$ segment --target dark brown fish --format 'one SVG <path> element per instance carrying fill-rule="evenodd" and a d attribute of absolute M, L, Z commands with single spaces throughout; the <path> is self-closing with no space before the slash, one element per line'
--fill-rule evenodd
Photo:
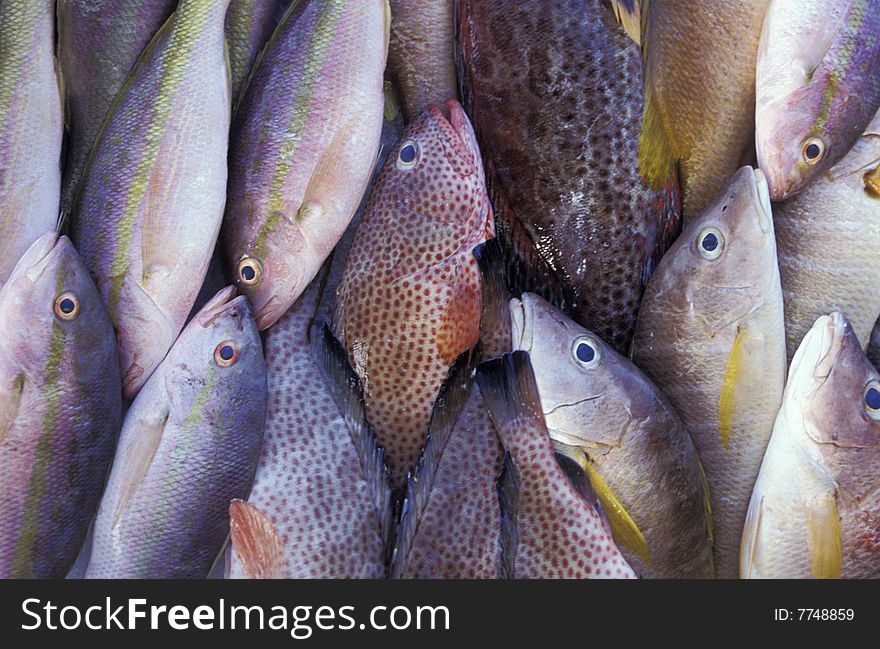
<path fill-rule="evenodd" d="M 562 285 L 566 310 L 582 324 L 624 353 L 629 346 L 642 290 L 657 260 L 679 229 L 680 208 L 675 167 L 666 150 L 647 151 L 650 170 L 640 170 L 638 158 L 643 103 L 640 49 L 616 21 L 613 8 L 602 0 L 553 0 L 517 5 L 501 0 L 457 0 L 458 59 L 464 104 L 471 114 L 484 159 L 500 235 L 548 267 Z"/>

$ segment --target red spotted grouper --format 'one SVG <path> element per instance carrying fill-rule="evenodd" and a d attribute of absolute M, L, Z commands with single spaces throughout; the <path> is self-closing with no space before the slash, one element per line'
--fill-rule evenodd
<path fill-rule="evenodd" d="M 101 297 L 69 240 L 53 232 L 40 237 L 21 258 L 7 283 L 0 290 L 0 495 L 0 578 L 62 578 L 75 560 L 99 503 L 121 421 L 121 382 L 112 327 Z"/>

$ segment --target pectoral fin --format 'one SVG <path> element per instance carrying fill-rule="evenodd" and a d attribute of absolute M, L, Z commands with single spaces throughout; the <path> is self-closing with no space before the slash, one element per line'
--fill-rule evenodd
<path fill-rule="evenodd" d="M 18 374 L 13 380 L 9 387 L 0 387 L 0 444 L 6 438 L 17 416 L 19 408 L 24 385 L 24 375 Z"/>
<path fill-rule="evenodd" d="M 611 4 L 617 19 L 620 24 L 636 44 L 641 44 L 641 15 L 640 0 L 611 0 Z"/>
<path fill-rule="evenodd" d="M 805 501 L 807 533 L 807 541 L 810 555 L 811 569 L 813 577 L 819 579 L 840 579 L 842 574 L 842 552 L 839 517 L 834 492 L 828 492 L 822 496 Z"/>
<path fill-rule="evenodd" d="M 131 501 L 145 477 L 161 441 L 169 413 L 166 412 L 155 421 L 139 421 L 134 440 L 122 458 L 121 474 L 124 478 L 125 484 L 114 513 L 113 526 L 117 525 L 126 507 Z"/>
<path fill-rule="evenodd" d="M 230 538 L 233 552 L 241 565 L 245 576 L 250 579 L 263 579 L 280 578 L 283 558 L 283 550 L 280 538 L 272 522 L 263 511 L 241 500 L 233 500 L 229 506 L 230 522 Z"/>
<path fill-rule="evenodd" d="M 764 501 L 763 497 L 753 497 L 750 502 L 748 509 L 741 542 L 740 555 L 740 579 L 748 579 L 752 578 L 758 539 L 759 535 L 763 512 L 763 505 Z"/>
<path fill-rule="evenodd" d="M 749 380 L 742 372 L 743 352 L 744 341 L 747 336 L 744 329 L 739 327 L 730 353 L 723 382 L 719 406 L 719 431 L 720 439 L 724 449 L 728 449 L 731 435 L 736 392 L 741 380 Z"/>

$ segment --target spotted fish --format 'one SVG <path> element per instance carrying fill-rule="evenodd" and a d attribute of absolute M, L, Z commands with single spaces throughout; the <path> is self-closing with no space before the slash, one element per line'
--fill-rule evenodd
<path fill-rule="evenodd" d="M 782 295 L 768 188 L 763 173 L 744 166 L 707 210 L 691 221 L 659 265 L 646 290 L 639 317 L 630 358 L 664 392 L 692 436 L 708 480 L 712 516 L 716 575 L 724 579 L 737 577 L 739 542 L 748 502 L 782 397 L 786 368 L 785 339 Z"/>
<path fill-rule="evenodd" d="M 68 214 L 72 210 L 87 158 L 114 99 L 147 45 L 175 9 L 178 0 L 57 0 L 59 59 L 64 81 L 66 117 L 68 135 L 62 185 L 61 209 Z"/>
<path fill-rule="evenodd" d="M 654 578 L 713 578 L 711 514 L 708 510 L 708 487 L 693 441 L 672 406 L 644 374 L 595 335 L 570 320 L 549 303 L 528 292 L 510 302 L 514 348 L 529 352 L 547 428 L 556 450 L 570 457 L 585 469 L 609 519 L 616 543 L 638 576 Z"/>
<path fill-rule="evenodd" d="M 121 382 L 112 327 L 101 297 L 69 240 L 53 232 L 43 235 L 27 250 L 0 291 L 0 491 L 0 578 L 62 578 L 75 561 L 99 502 L 121 422 Z"/>
<path fill-rule="evenodd" d="M 578 491 L 558 463 L 544 420 L 537 388 L 527 352 L 518 351 L 484 363 L 478 368 L 477 380 L 501 440 L 511 459 L 507 466 L 502 507 L 506 527 L 504 545 L 505 576 L 512 578 L 635 578 L 635 574 L 616 546 L 595 504 Z"/>
<path fill-rule="evenodd" d="M 479 153 L 470 123 L 458 103 L 450 100 L 444 110 L 433 106 L 407 127 L 400 142 L 391 152 L 370 199 L 350 251 L 344 276 L 338 289 L 334 321 L 334 333 L 345 346 L 349 359 L 363 386 L 367 416 L 385 452 L 394 488 L 403 489 L 408 472 L 415 468 L 427 434 L 432 408 L 447 372 L 458 356 L 476 344 L 479 332 L 481 304 L 480 274 L 472 250 L 493 235 L 493 222 Z"/>
<path fill-rule="evenodd" d="M 547 266 L 549 275 L 562 285 L 566 311 L 624 354 L 628 349 L 643 288 L 657 260 L 678 232 L 680 205 L 674 161 L 659 143 L 644 155 L 650 164 L 639 165 L 639 137 L 643 106 L 641 60 L 638 46 L 629 39 L 606 0 L 551 0 L 519 5 L 503 0 L 457 0 L 457 33 L 463 101 L 472 119 L 486 164 L 487 177 L 505 248 L 529 260 L 529 267 Z"/>
<path fill-rule="evenodd" d="M 232 500 L 246 498 L 254 477 L 264 429 L 267 400 L 266 373 L 262 345 L 248 301 L 229 286 L 216 295 L 187 326 L 126 413 L 113 466 L 95 523 L 93 545 L 85 578 L 206 578 L 230 531 L 227 511 Z"/>
<path fill-rule="evenodd" d="M 7 280 L 17 262 L 34 241 L 55 227 L 58 217 L 61 175 L 60 162 L 63 131 L 62 104 L 55 61 L 54 30 L 55 19 L 54 0 L 0 0 L 0 287 Z"/>
<path fill-rule="evenodd" d="M 742 538 L 741 573 L 744 578 L 839 578 L 880 579 L 880 388 L 880 375 L 865 356 L 858 339 L 841 313 L 821 316 L 804 338 L 793 359 L 783 401 L 752 497 Z"/>
<path fill-rule="evenodd" d="M 796 194 L 824 175 L 850 151 L 880 108 L 880 0 L 772 0 L 766 19 L 757 62 L 757 107 L 756 114 L 758 163 L 767 176 L 772 200 L 782 201 Z"/>
<path fill-rule="evenodd" d="M 863 347 L 868 344 L 874 324 L 880 314 L 880 230 L 880 192 L 872 189 L 872 178 L 880 169 L 880 113 L 845 158 L 818 177 L 801 193 L 775 206 L 774 223 L 777 234 L 779 262 L 785 303 L 786 334 L 789 359 L 793 356 L 804 335 L 819 316 L 834 310 L 844 313 Z"/>
<path fill-rule="evenodd" d="M 225 256 L 239 287 L 254 305 L 260 330 L 268 328 L 281 317 L 306 288 L 349 224 L 371 177 L 381 135 L 383 110 L 383 72 L 387 55 L 389 22 L 387 0 L 302 0 L 289 11 L 269 42 L 236 112 L 230 156 L 229 194 L 223 233 Z"/>
<path fill-rule="evenodd" d="M 226 154 L 230 113 L 230 90 L 222 24 L 229 0 L 181 0 L 174 14 L 148 46 L 113 105 L 86 166 L 77 205 L 72 218 L 72 236 L 105 299 L 117 332 L 125 398 L 134 397 L 174 342 L 192 306 L 207 271 L 223 215 L 226 180 Z"/>

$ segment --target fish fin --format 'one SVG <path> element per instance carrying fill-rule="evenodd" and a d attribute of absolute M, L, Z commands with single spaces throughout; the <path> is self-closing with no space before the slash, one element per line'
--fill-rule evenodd
<path fill-rule="evenodd" d="M 501 475 L 498 482 L 498 492 L 501 515 L 501 560 L 500 579 L 513 579 L 516 575 L 516 568 L 515 561 L 518 542 L 517 529 L 518 508 L 520 481 L 516 468 L 509 453 L 505 453 Z"/>
<path fill-rule="evenodd" d="M 880 165 L 872 171 L 865 172 L 863 179 L 864 179 L 865 191 L 874 198 L 880 199 Z"/>
<path fill-rule="evenodd" d="M 385 121 L 394 121 L 401 111 L 399 95 L 394 85 L 391 81 L 386 80 L 384 83 L 383 97 L 384 101 L 383 115 Z"/>
<path fill-rule="evenodd" d="M 561 469 L 578 495 L 597 509 L 601 507 L 600 502 L 586 472 L 586 466 L 589 461 L 586 455 L 579 448 L 571 447 L 559 448 L 554 441 L 556 459 Z"/>
<path fill-rule="evenodd" d="M 478 353 L 465 352 L 458 357 L 442 385 L 433 409 L 428 430 L 427 440 L 415 471 L 409 476 L 400 518 L 396 533 L 394 550 L 391 561 L 391 578 L 401 578 L 407 567 L 411 548 L 422 516 L 429 502 L 437 471 L 447 444 L 460 414 L 470 395 L 474 382 L 474 370 Z"/>
<path fill-rule="evenodd" d="M 458 0 L 453 3 L 454 49 L 454 59 L 459 87 L 460 104 L 473 124 L 473 97 L 470 91 L 471 80 L 468 68 L 465 64 L 467 54 L 473 50 L 473 44 L 468 37 L 469 6 L 470 0 Z"/>
<path fill-rule="evenodd" d="M 518 350 L 480 364 L 477 370 L 477 380 L 483 397 L 503 444 L 508 449 L 511 439 L 506 439 L 509 435 L 514 434 L 524 425 L 542 430 L 547 434 L 546 425 L 540 403 L 539 394 L 528 352 Z"/>
<path fill-rule="evenodd" d="M 819 579 L 840 579 L 842 575 L 842 548 L 839 516 L 836 503 L 836 495 L 834 491 L 826 491 L 821 497 L 808 499 L 804 503 L 806 512 L 807 540 L 813 577 Z"/>
<path fill-rule="evenodd" d="M 638 525 L 631 517 L 619 499 L 602 477 L 598 470 L 588 458 L 585 468 L 591 484 L 602 507 L 596 510 L 604 512 L 610 525 L 612 535 L 618 544 L 626 547 L 638 555 L 647 566 L 651 565 L 650 551 L 646 540 Z"/>
<path fill-rule="evenodd" d="M 483 358 L 490 359 L 512 350 L 510 315 L 508 305 L 508 295 L 505 277 L 505 266 L 503 250 L 496 237 L 475 248 L 474 253 L 480 269 L 482 282 L 482 309 L 480 329 L 480 341 Z"/>
<path fill-rule="evenodd" d="M 610 0 L 616 19 L 635 43 L 641 45 L 641 13 L 640 0 Z"/>
<path fill-rule="evenodd" d="M 701 460 L 697 457 L 697 464 L 700 474 L 704 506 L 707 516 L 707 535 L 710 543 L 714 543 L 714 533 L 710 492 L 706 476 L 704 467 Z"/>
<path fill-rule="evenodd" d="M 241 565 L 244 575 L 249 579 L 264 579 L 279 578 L 283 560 L 283 547 L 279 534 L 269 517 L 260 509 L 244 501 L 236 499 L 231 501 L 229 508 L 231 549 Z"/>
<path fill-rule="evenodd" d="M 5 439 L 17 417 L 18 412 L 24 387 L 25 377 L 23 373 L 16 373 L 8 383 L 8 385 L 0 385 L 0 444 Z"/>
<path fill-rule="evenodd" d="M 136 424 L 136 429 L 132 431 L 133 442 L 121 459 L 120 474 L 126 476 L 125 484 L 114 512 L 112 528 L 117 525 L 126 507 L 131 501 L 144 479 L 159 446 L 169 417 L 167 410 L 154 421 L 139 420 Z"/>
<path fill-rule="evenodd" d="M 363 477 L 372 496 L 379 527 L 379 533 L 388 548 L 393 533 L 392 500 L 390 477 L 384 461 L 384 450 L 378 446 L 377 439 L 367 420 L 360 381 L 350 365 L 345 350 L 333 334 L 328 323 L 316 318 L 310 329 L 310 340 L 313 357 L 322 372 L 333 399 L 345 421 L 363 472 Z"/>
<path fill-rule="evenodd" d="M 763 508 L 764 500 L 762 495 L 759 499 L 756 493 L 750 501 L 746 516 L 741 543 L 740 552 L 740 579 L 751 579 L 754 566 L 757 544 L 763 513 Z"/>
<path fill-rule="evenodd" d="M 738 327 L 736 336 L 728 358 L 719 403 L 719 435 L 724 450 L 728 451 L 732 426 L 736 392 L 741 380 L 748 378 L 741 373 L 743 358 L 743 348 L 747 333 L 743 327 Z"/>

